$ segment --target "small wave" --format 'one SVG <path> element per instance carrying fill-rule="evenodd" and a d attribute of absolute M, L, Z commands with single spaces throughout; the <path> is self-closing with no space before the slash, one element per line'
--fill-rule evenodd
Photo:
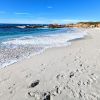
<path fill-rule="evenodd" d="M 81 30 L 73 29 L 69 29 L 69 31 L 64 29 L 64 32 L 63 30 L 59 31 L 56 31 L 59 33 L 54 34 L 52 33 L 39 36 L 31 36 L 33 35 L 27 36 L 23 36 L 18 38 L 14 38 L 6 41 L 4 41 L 1 43 L 2 49 L 0 49 L 2 51 L 0 51 L 2 56 L 0 56 L 0 59 L 2 59 L 1 63 L 0 61 L 0 66 L 4 67 L 14 63 L 20 60 L 21 59 L 23 59 L 29 57 L 34 54 L 34 55 L 39 54 L 45 50 L 45 49 L 54 47 L 58 47 L 71 45 L 70 39 L 71 40 L 82 38 L 84 38 L 85 34 L 86 36 L 87 34 L 85 31 Z"/>
<path fill-rule="evenodd" d="M 52 34 L 41 36 L 28 36 L 24 37 L 26 36 L 18 38 L 17 38 L 3 42 L 2 43 L 2 44 L 7 45 L 34 45 L 37 46 L 35 45 L 44 46 L 49 46 L 56 45 L 54 46 L 61 44 L 62 45 L 66 43 L 66 45 L 68 41 L 79 38 L 83 38 L 86 34 L 86 32 L 76 32 L 72 33 L 73 32 L 69 33 L 63 33 L 59 34 L 61 33 L 56 34 Z"/>
<path fill-rule="evenodd" d="M 7 61 L 3 63 L 0 63 L 0 68 L 3 68 L 8 66 L 9 65 L 13 64 L 17 62 L 17 60 L 9 60 L 11 61 Z"/>

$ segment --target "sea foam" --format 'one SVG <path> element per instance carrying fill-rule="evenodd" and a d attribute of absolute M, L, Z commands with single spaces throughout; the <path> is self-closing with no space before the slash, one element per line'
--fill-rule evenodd
<path fill-rule="evenodd" d="M 2 44 L 7 45 L 12 45 L 10 46 L 15 45 L 28 45 L 43 46 L 51 46 L 49 47 L 54 46 L 62 45 L 60 46 L 62 46 L 66 44 L 67 46 L 67 43 L 71 40 L 75 39 L 82 38 L 86 35 L 86 32 L 78 31 L 80 30 L 76 30 L 73 32 L 68 32 L 70 33 L 65 32 L 65 33 L 52 34 L 40 36 L 25 36 L 18 38 L 14 38 L 14 39 L 3 42 L 2 43 Z"/>
<path fill-rule="evenodd" d="M 0 52 L 1 54 L 0 59 L 3 59 L 0 62 L 0 66 L 3 67 L 7 66 L 8 65 L 12 64 L 23 59 L 30 57 L 32 55 L 40 54 L 42 52 L 46 49 L 49 48 L 55 47 L 59 47 L 71 45 L 70 39 L 71 40 L 82 38 L 84 38 L 85 34 L 86 36 L 87 34 L 84 30 L 74 29 L 69 29 L 69 31 L 65 29 L 64 30 L 56 31 L 58 32 L 54 33 L 53 32 L 49 34 L 48 33 L 46 34 L 35 36 L 31 35 L 25 36 L 26 35 L 14 38 L 4 41 L 3 40 L 1 44 L 2 48 L 1 50 L 0 48 Z"/>

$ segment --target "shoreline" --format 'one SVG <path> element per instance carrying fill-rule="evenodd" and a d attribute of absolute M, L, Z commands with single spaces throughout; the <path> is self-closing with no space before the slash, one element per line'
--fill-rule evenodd
<path fill-rule="evenodd" d="M 0 82 L 0 93 L 0 99 L 3 100 L 44 100 L 44 98 L 50 97 L 51 99 L 49 100 L 99 100 L 100 98 L 100 88 L 99 84 L 100 76 L 100 69 L 99 65 L 100 65 L 99 61 L 100 55 L 100 43 L 99 45 L 100 37 L 100 29 L 94 28 L 96 29 L 87 29 L 88 36 L 86 38 L 79 40 L 71 41 L 71 45 L 66 47 L 49 48 L 42 53 L 38 55 L 35 55 L 27 59 L 4 68 L 0 69 L 0 77 L 1 75 Z M 37 84 L 33 86 L 32 83 L 37 83 Z"/>
<path fill-rule="evenodd" d="M 24 60 L 27 60 L 34 56 L 41 55 L 39 54 L 46 52 L 44 51 L 48 51 L 48 49 L 53 49 L 66 48 L 71 45 L 72 45 L 73 42 L 83 40 L 87 37 L 86 36 L 82 38 L 79 38 L 68 41 L 70 43 L 64 46 L 52 47 L 45 48 L 41 51 L 40 52 L 32 53 L 31 55 L 24 57 L 26 58 L 19 59 L 19 60 L 5 66 L 2 66 L 0 69 L 11 66 L 12 65 L 16 63 L 19 63 Z"/>
<path fill-rule="evenodd" d="M 6 54 L 1 54 L 1 58 L 2 60 L 1 60 L 1 63 L 0 64 L 1 66 L 0 66 L 0 70 L 1 68 L 7 67 L 14 64 L 18 62 L 21 62 L 22 60 L 29 59 L 31 57 L 35 55 L 37 55 L 40 54 L 46 51 L 44 50 L 51 49 L 51 48 L 67 47 L 68 46 L 71 45 L 71 42 L 76 41 L 76 40 L 84 39 L 84 37 L 86 37 L 87 33 L 85 32 L 86 29 L 77 29 L 77 31 L 74 31 L 78 33 L 75 33 L 76 34 L 76 36 L 69 40 L 66 40 L 66 43 L 65 44 L 63 43 L 63 44 L 59 44 L 60 45 L 44 46 L 44 47 L 41 46 L 40 47 L 37 46 L 36 48 L 38 48 L 39 49 L 40 48 L 40 50 L 37 51 L 35 51 L 35 46 L 33 45 L 33 48 L 32 45 L 29 45 L 29 47 L 26 46 L 26 49 L 25 49 L 25 46 L 23 44 L 22 47 L 20 46 L 18 48 L 15 48 L 15 51 L 13 49 L 10 50 L 9 48 L 8 52 L 5 52 Z M 25 49 L 25 53 L 23 53 L 23 51 L 20 48 Z M 83 32 L 81 36 L 80 33 Z M 6 57 L 5 55 L 8 55 L 8 57 Z M 18 51 L 18 48 L 20 49 L 19 51 Z M 11 56 L 9 55 L 10 52 Z M 4 51 L 7 51 L 7 50 L 4 50 Z M 19 52 L 19 55 L 18 55 L 18 52 Z M 21 54 L 21 51 L 23 54 Z M 32 51 L 31 49 L 33 49 Z M 10 51 L 12 51 L 12 53 Z M 3 57 L 3 55 L 5 56 Z M 5 58 L 5 59 L 2 59 Z M 79 34 L 77 35 L 77 34 Z M 3 48 L 2 49 L 3 50 Z M 28 49 L 28 48 L 30 48 Z M 26 50 L 27 49 L 27 51 Z M 28 51 L 28 50 L 30 50 Z M 12 54 L 13 53 L 13 55 Z M 79 35 L 79 36 L 78 36 Z M 2 53 L 2 52 L 1 52 Z M 15 52 L 16 52 L 16 53 Z M 15 54 L 14 53 L 15 53 Z M 17 55 L 16 55 L 17 54 Z M 14 55 L 14 56 L 13 55 Z M 12 57 L 11 57 L 12 56 Z M 9 58 L 9 59 L 8 59 Z"/>

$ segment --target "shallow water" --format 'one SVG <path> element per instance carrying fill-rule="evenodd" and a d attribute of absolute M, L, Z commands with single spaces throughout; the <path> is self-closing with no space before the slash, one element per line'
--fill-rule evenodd
<path fill-rule="evenodd" d="M 39 53 L 43 51 L 47 48 L 63 46 L 67 46 L 71 43 L 68 41 L 79 38 L 83 38 L 86 34 L 87 33 L 83 31 L 78 29 L 73 28 L 71 29 L 72 28 L 55 29 L 42 28 L 34 29 L 28 29 L 28 28 L 26 29 L 22 28 L 24 29 L 16 28 L 0 28 L 0 67 L 4 67 L 8 65 L 18 61 L 25 58 L 29 57 L 31 54 L 35 54 Z"/>

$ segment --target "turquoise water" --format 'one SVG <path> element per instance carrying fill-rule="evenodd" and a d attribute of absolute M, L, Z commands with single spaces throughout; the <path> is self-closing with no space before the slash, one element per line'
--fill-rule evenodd
<path fill-rule="evenodd" d="M 24 29 L 18 28 L 0 28 L 0 40 L 5 40 L 10 38 L 14 38 L 24 36 L 39 36 L 49 34 L 52 32 L 58 31 L 60 29 L 34 29 L 28 28 Z"/>

